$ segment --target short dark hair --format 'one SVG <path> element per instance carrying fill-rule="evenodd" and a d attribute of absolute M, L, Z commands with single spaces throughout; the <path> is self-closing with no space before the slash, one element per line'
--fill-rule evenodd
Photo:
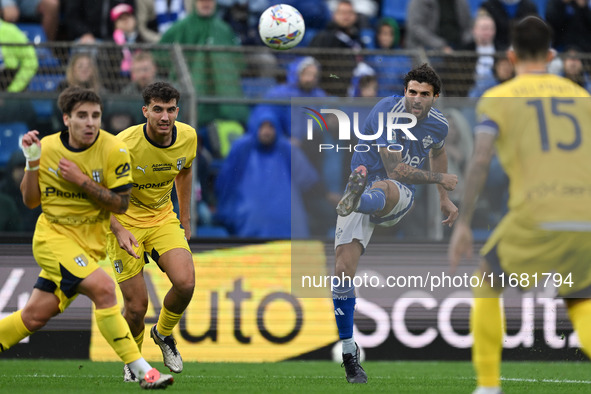
<path fill-rule="evenodd" d="M 156 82 L 149 85 L 143 90 L 142 94 L 145 106 L 148 106 L 152 99 L 167 103 L 174 99 L 176 100 L 177 106 L 180 99 L 180 95 L 179 91 L 170 84 L 165 82 Z"/>
<path fill-rule="evenodd" d="M 441 90 L 441 80 L 437 73 L 426 63 L 425 63 L 409 71 L 406 75 L 404 79 L 404 88 L 407 89 L 409 81 L 416 81 L 419 83 L 426 83 L 430 84 L 433 88 L 433 92 L 434 96 L 440 94 Z"/>
<path fill-rule="evenodd" d="M 528 16 L 517 23 L 512 30 L 512 45 L 517 57 L 521 60 L 533 60 L 545 58 L 547 53 L 550 48 L 552 37 L 552 29 L 543 20 L 538 17 L 532 16 Z"/>
<path fill-rule="evenodd" d="M 103 107 L 102 100 L 94 90 L 82 88 L 77 86 L 73 86 L 65 89 L 58 97 L 58 106 L 63 114 L 71 115 L 72 112 L 78 104 L 87 102 L 97 104 L 100 106 L 102 113 Z"/>

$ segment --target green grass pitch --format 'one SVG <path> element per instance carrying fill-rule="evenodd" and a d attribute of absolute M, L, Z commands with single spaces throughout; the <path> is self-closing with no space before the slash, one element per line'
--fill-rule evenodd
<path fill-rule="evenodd" d="M 312 392 L 333 393 L 358 392 L 423 393 L 471 393 L 475 386 L 471 364 L 467 362 L 369 362 L 362 363 L 369 376 L 368 385 L 351 385 L 346 382 L 343 370 L 338 363 L 303 361 L 259 364 L 223 363 L 186 363 L 183 373 L 175 376 L 175 383 L 166 391 L 182 393 L 303 393 Z M 13 394 L 24 393 L 103 393 L 114 394 L 140 391 L 138 383 L 122 383 L 122 364 L 71 360 L 0 360 L 0 392 Z M 584 362 L 504 362 L 503 367 L 503 388 L 506 393 L 591 393 L 591 364 Z M 163 372 L 164 368 L 161 363 L 152 363 Z"/>

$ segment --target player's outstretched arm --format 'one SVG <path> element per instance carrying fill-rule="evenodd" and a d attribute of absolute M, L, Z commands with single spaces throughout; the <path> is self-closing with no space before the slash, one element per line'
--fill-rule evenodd
<path fill-rule="evenodd" d="M 446 218 L 442 222 L 442 224 L 446 224 L 451 227 L 458 216 L 458 209 L 455 205 L 449 198 L 447 191 L 441 184 L 437 184 L 437 187 L 440 198 L 440 208 Z M 430 154 L 430 163 L 431 167 L 435 172 L 442 173 L 447 173 L 448 167 L 447 153 L 444 145 L 439 149 L 431 149 Z"/>
<path fill-rule="evenodd" d="M 83 189 L 90 197 L 93 200 L 103 208 L 111 212 L 120 214 L 125 212 L 128 208 L 131 190 L 116 193 L 95 182 L 82 172 L 78 166 L 72 161 L 62 158 L 59 163 L 59 169 L 61 174 L 64 179 L 77 185 Z"/>
<path fill-rule="evenodd" d="M 450 191 L 454 189 L 458 180 L 456 175 L 422 170 L 411 166 L 402 162 L 402 157 L 401 152 L 391 152 L 385 149 L 381 149 L 380 154 L 384 167 L 389 177 L 404 183 L 413 184 L 439 184 L 446 190 Z"/>

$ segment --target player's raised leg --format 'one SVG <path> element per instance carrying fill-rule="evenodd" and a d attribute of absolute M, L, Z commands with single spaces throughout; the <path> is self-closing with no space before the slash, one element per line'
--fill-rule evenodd
<path fill-rule="evenodd" d="M 337 212 L 339 216 L 347 216 L 353 212 L 357 212 L 381 217 L 391 212 L 398 202 L 400 198 L 400 191 L 391 181 L 377 181 L 372 183 L 371 187 L 366 189 L 367 177 L 367 171 L 365 167 L 360 164 L 351 174 L 344 194 L 337 206 Z"/>
<path fill-rule="evenodd" d="M 359 204 L 361 196 L 365 188 L 367 180 L 367 169 L 363 166 L 360 165 L 350 174 L 346 188 L 343 196 L 337 205 L 336 209 L 339 216 L 346 216 L 356 210 Z"/>
<path fill-rule="evenodd" d="M 176 342 L 172 335 L 173 328 L 177 325 L 190 302 L 194 291 L 195 281 L 194 267 L 192 257 L 188 250 L 177 248 L 169 251 L 160 256 L 159 261 L 160 266 L 164 269 L 171 282 L 172 286 L 164 298 L 162 307 L 157 324 L 152 327 L 150 334 L 154 341 L 160 348 L 163 355 L 164 363 L 172 372 L 179 373 L 183 370 L 183 363 L 181 355 L 176 346 Z"/>

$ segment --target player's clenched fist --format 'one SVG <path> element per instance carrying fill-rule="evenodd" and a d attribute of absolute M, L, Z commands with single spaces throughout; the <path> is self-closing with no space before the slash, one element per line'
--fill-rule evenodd
<path fill-rule="evenodd" d="M 457 175 L 444 173 L 443 175 L 442 173 L 442 179 L 440 183 L 441 186 L 445 189 L 449 191 L 450 191 L 454 190 L 457 185 L 458 181 L 458 179 Z"/>
<path fill-rule="evenodd" d="M 65 158 L 61 158 L 59 162 L 59 169 L 62 177 L 66 180 L 75 184 L 80 185 L 85 182 L 88 178 L 80 169 L 75 163 Z"/>

